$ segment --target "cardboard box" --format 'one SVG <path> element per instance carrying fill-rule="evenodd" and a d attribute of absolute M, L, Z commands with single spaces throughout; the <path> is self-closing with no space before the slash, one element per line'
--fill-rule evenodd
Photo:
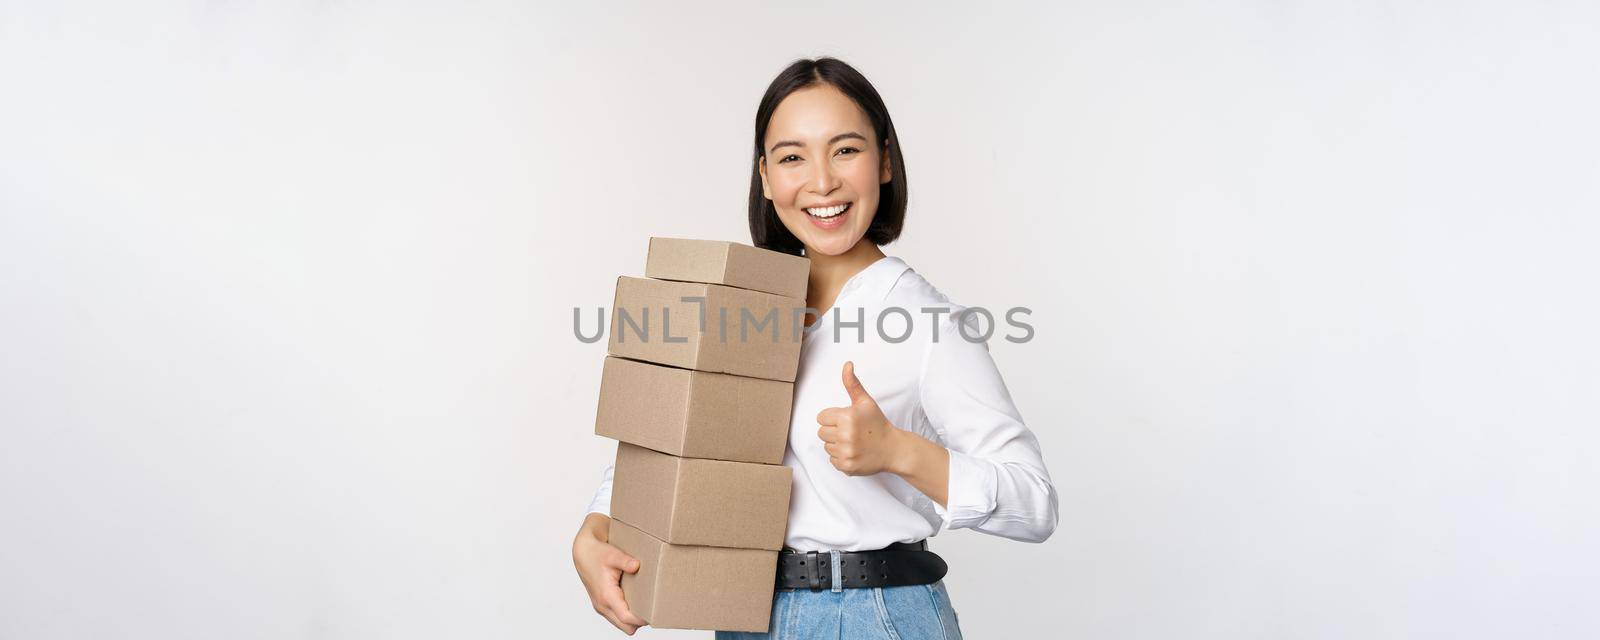
<path fill-rule="evenodd" d="M 781 550 L 785 537 L 791 488 L 791 469 L 783 466 L 676 457 L 627 443 L 619 443 L 613 478 L 611 516 L 671 544 Z"/>
<path fill-rule="evenodd" d="M 777 558 L 777 551 L 677 545 L 669 544 L 621 521 L 613 520 L 610 526 L 610 543 L 641 562 L 639 572 L 632 574 L 623 573 L 621 584 L 626 601 L 631 611 L 657 628 L 763 632 L 768 630 L 773 601 Z"/>
<path fill-rule="evenodd" d="M 627 277 L 619 277 L 614 298 L 608 351 L 611 355 L 697 370 L 793 382 L 797 372 L 801 337 L 804 300 L 713 284 L 676 282 Z"/>
<path fill-rule="evenodd" d="M 732 242 L 667 238 L 650 238 L 645 275 L 651 278 L 691 282 L 720 284 L 804 300 L 807 291 L 810 261 L 806 258 Z"/>
<path fill-rule="evenodd" d="M 678 456 L 778 465 L 782 463 L 787 442 L 793 397 L 793 383 L 675 368 L 608 356 L 604 364 L 595 425 L 595 434 Z"/>

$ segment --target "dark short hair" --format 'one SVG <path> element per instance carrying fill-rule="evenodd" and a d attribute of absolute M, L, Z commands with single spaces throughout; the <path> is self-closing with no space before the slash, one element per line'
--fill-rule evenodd
<path fill-rule="evenodd" d="M 751 165 L 752 175 L 748 214 L 752 243 L 758 247 L 798 255 L 803 254 L 803 244 L 782 224 L 772 202 L 764 196 L 761 177 L 757 165 L 764 155 L 764 142 L 771 117 L 782 100 L 799 89 L 825 84 L 834 87 L 854 101 L 867 115 L 874 129 L 881 152 L 887 152 L 891 167 L 891 181 L 880 185 L 879 206 L 864 238 L 878 245 L 886 245 L 898 238 L 902 229 L 907 200 L 906 175 L 898 138 L 888 111 L 878 92 L 862 74 L 846 63 L 830 57 L 797 60 L 783 70 L 771 83 L 762 98 L 755 117 L 754 154 Z"/>

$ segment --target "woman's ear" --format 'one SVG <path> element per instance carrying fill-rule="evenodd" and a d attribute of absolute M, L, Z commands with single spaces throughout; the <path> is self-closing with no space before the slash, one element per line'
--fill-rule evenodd
<path fill-rule="evenodd" d="M 765 156 L 757 157 L 757 167 L 759 175 L 761 179 L 762 185 L 763 196 L 772 201 L 770 186 L 767 179 L 767 175 L 765 169 Z"/>
<path fill-rule="evenodd" d="M 883 147 L 881 155 L 882 157 L 880 171 L 880 184 L 886 184 L 892 181 L 892 174 L 891 157 L 889 153 L 889 148 L 890 142 L 886 140 Z"/>

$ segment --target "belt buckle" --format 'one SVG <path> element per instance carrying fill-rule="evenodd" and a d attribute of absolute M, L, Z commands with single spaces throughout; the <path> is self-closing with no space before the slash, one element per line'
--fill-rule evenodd
<path fill-rule="evenodd" d="M 810 591 L 819 592 L 823 589 L 819 568 L 818 551 L 810 551 L 806 553 L 806 559 L 801 562 L 807 567 L 807 585 Z"/>

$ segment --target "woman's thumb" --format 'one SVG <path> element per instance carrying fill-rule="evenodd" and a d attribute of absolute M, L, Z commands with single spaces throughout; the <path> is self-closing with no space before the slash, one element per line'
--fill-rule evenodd
<path fill-rule="evenodd" d="M 870 396 L 854 373 L 853 362 L 848 361 L 843 365 L 842 376 L 842 382 L 852 402 L 858 401 L 864 399 L 871 400 Z"/>

